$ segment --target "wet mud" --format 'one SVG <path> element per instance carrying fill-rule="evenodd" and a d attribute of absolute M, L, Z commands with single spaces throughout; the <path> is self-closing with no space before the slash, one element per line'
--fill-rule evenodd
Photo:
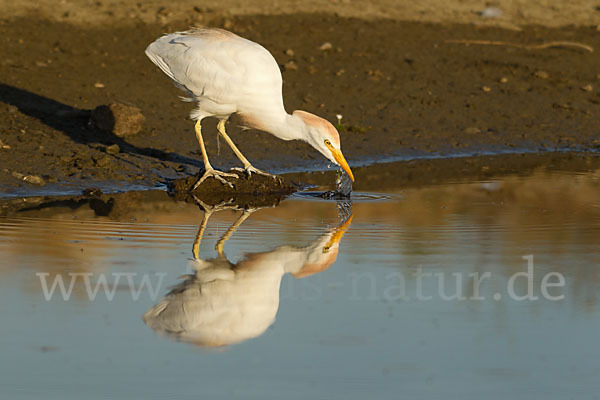
<path fill-rule="evenodd" d="M 199 177 L 193 176 L 174 180 L 168 183 L 168 192 L 176 199 L 199 204 L 203 203 L 212 206 L 216 206 L 222 204 L 235 205 L 241 208 L 254 208 L 275 206 L 285 197 L 297 191 L 303 187 L 300 183 L 294 183 L 286 178 L 278 176 L 272 177 L 255 174 L 249 176 L 232 170 L 228 172 L 238 174 L 239 179 L 231 178 L 226 179 L 234 186 L 230 187 L 212 178 L 205 179 L 196 189 L 193 188 Z"/>
<path fill-rule="evenodd" d="M 260 43 L 273 53 L 283 72 L 286 110 L 305 109 L 338 124 L 345 154 L 351 165 L 364 165 L 374 161 L 509 152 L 596 151 L 600 145 L 597 132 L 600 109 L 599 85 L 600 37 L 595 27 L 525 27 L 521 31 L 452 24 L 433 24 L 387 20 L 365 20 L 322 14 L 298 14 L 271 16 L 212 17 L 205 24 L 224 27 Z M 106 181 L 151 188 L 197 174 L 203 168 L 191 120 L 187 118 L 192 105 L 178 101 L 179 90 L 143 55 L 146 45 L 164 32 L 187 29 L 192 21 L 86 28 L 27 17 L 0 21 L 2 55 L 0 65 L 0 188 L 3 193 L 43 193 L 48 188 L 100 186 L 106 190 Z M 242 131 L 230 122 L 227 129 L 244 154 L 256 167 L 273 173 L 325 170 L 328 163 L 306 143 L 282 141 L 258 131 Z M 146 120 L 140 132 L 122 137 L 99 127 L 91 121 L 91 110 L 117 102 L 139 108 Z M 230 149 L 217 144 L 215 120 L 204 123 L 205 140 L 212 164 L 224 170 L 239 164 Z M 573 41 L 594 47 L 594 53 L 577 47 L 559 46 L 537 49 L 509 46 L 468 45 L 446 42 L 450 39 L 486 40 L 535 45 L 551 41 Z M 431 172 L 459 176 L 460 170 Z M 438 161 L 431 161 L 428 168 L 436 170 Z M 410 167 L 399 174 L 414 174 Z"/>

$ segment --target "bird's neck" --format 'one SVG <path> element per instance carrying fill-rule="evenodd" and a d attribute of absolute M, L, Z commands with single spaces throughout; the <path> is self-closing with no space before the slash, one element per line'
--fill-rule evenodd
<path fill-rule="evenodd" d="M 283 107 L 275 111 L 271 109 L 269 112 L 265 112 L 265 107 L 263 106 L 255 110 L 251 109 L 243 112 L 239 112 L 238 115 L 241 119 L 241 125 L 250 128 L 256 129 L 270 133 L 280 139 L 288 141 L 291 140 L 298 140 L 309 141 L 309 130 L 305 121 L 297 115 L 287 113 Z"/>
<path fill-rule="evenodd" d="M 267 125 L 264 130 L 283 140 L 307 140 L 307 127 L 305 122 L 300 117 L 284 112 L 277 117 L 271 120 Z"/>

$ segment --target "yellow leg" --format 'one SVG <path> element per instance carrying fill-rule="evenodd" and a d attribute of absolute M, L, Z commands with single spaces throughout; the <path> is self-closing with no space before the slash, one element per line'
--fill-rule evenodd
<path fill-rule="evenodd" d="M 253 173 L 269 176 L 273 178 L 277 178 L 277 176 L 272 174 L 267 173 L 252 166 L 251 164 L 245 157 L 227 134 L 225 128 L 225 124 L 226 120 L 220 120 L 217 126 L 217 130 L 231 148 L 235 154 L 242 163 L 244 167 L 243 169 L 239 168 L 233 168 L 233 170 L 245 171 L 249 176 Z"/>
<path fill-rule="evenodd" d="M 201 122 L 202 121 L 198 120 L 195 125 L 195 133 L 200 146 L 201 151 L 205 168 L 207 170 L 212 168 L 208 158 L 201 132 Z"/>
<path fill-rule="evenodd" d="M 237 229 L 256 209 L 247 209 L 249 210 L 244 210 L 242 214 L 235 222 L 222 236 L 219 240 L 216 245 L 216 249 L 218 253 L 221 257 L 224 257 L 223 247 L 225 243 L 233 234 Z"/>
<path fill-rule="evenodd" d="M 212 213 L 212 212 L 208 211 L 204 211 L 203 219 L 195 238 L 193 245 L 192 254 L 193 252 L 193 257 L 195 260 L 199 260 L 199 249 L 202 238 L 207 225 L 209 219 Z"/>
<path fill-rule="evenodd" d="M 211 165 L 208 158 L 203 139 L 201 132 L 201 123 L 199 119 L 195 125 L 195 131 L 197 139 L 199 143 L 202 155 L 205 168 L 205 172 L 201 178 L 199 178 L 192 188 L 194 191 L 206 178 L 212 177 L 218 180 L 222 183 L 231 187 L 234 188 L 234 185 L 225 179 L 223 177 L 228 177 L 239 178 L 239 176 L 233 173 L 227 173 L 220 171 L 215 170 Z"/>

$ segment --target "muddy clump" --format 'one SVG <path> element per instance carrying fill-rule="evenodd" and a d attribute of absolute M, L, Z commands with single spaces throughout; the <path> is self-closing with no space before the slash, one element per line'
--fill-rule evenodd
<path fill-rule="evenodd" d="M 212 178 L 206 179 L 199 187 L 192 191 L 192 188 L 198 179 L 198 175 L 170 181 L 168 185 L 169 194 L 177 200 L 197 203 L 199 201 L 207 205 L 214 206 L 226 203 L 237 205 L 243 208 L 254 208 L 275 206 L 285 197 L 298 191 L 301 186 L 285 178 L 278 176 L 276 178 L 255 174 L 249 176 L 235 171 L 230 171 L 239 175 L 240 179 L 226 178 L 235 186 L 232 188 Z"/>

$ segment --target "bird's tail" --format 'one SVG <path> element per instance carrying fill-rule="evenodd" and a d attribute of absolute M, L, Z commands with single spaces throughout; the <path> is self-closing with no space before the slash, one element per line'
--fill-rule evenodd
<path fill-rule="evenodd" d="M 152 43 L 146 48 L 145 53 L 152 62 L 156 65 L 167 75 L 173 80 L 176 81 L 176 79 L 173 73 L 168 65 L 163 58 L 159 55 L 160 51 L 160 42 L 161 38 Z"/>

